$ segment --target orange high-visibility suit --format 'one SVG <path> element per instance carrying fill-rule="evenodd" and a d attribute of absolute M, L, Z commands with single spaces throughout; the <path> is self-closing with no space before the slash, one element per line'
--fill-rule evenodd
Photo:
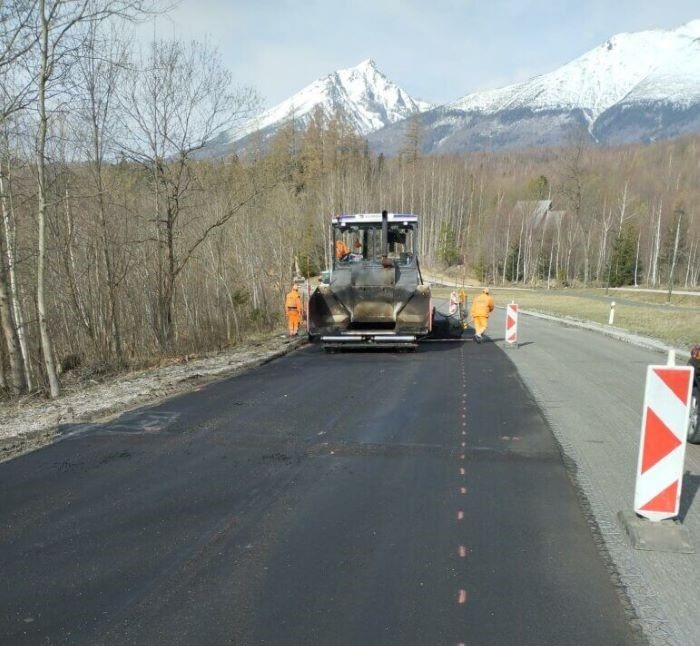
<path fill-rule="evenodd" d="M 300 294 L 298 290 L 298 286 L 295 284 L 285 297 L 285 308 L 287 320 L 289 336 L 297 336 L 303 312 L 303 302 Z"/>
<path fill-rule="evenodd" d="M 488 288 L 484 288 L 482 292 L 473 299 L 470 312 L 474 325 L 476 336 L 479 337 L 484 333 L 487 328 L 489 315 L 493 311 L 495 304 L 494 298 L 490 296 Z"/>
<path fill-rule="evenodd" d="M 336 240 L 335 245 L 335 249 L 336 259 L 340 259 L 349 254 L 350 250 L 348 246 L 341 240 Z"/>
<path fill-rule="evenodd" d="M 466 314 L 467 300 L 467 295 L 465 290 L 462 288 L 458 291 L 459 303 L 460 317 L 464 318 Z M 464 325 L 466 329 L 466 321 L 464 321 Z"/>

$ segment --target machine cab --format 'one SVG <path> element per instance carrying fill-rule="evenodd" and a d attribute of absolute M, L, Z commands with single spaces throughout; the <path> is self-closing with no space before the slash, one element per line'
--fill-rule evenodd
<path fill-rule="evenodd" d="M 382 219 L 382 214 L 367 214 L 343 215 L 333 218 L 332 225 L 333 269 L 347 268 L 349 263 L 361 263 L 369 265 L 415 266 L 417 247 L 417 216 L 405 214 L 386 214 L 386 219 Z"/>

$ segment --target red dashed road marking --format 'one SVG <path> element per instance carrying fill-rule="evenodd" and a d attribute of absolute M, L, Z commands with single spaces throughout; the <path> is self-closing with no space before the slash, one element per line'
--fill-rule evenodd
<path fill-rule="evenodd" d="M 466 475 L 466 471 L 464 467 L 460 468 L 460 475 Z"/>
<path fill-rule="evenodd" d="M 461 604 L 465 604 L 467 600 L 467 594 L 466 590 L 462 589 L 461 589 L 458 594 L 458 603 Z"/>
<path fill-rule="evenodd" d="M 464 518 L 464 512 L 461 510 L 460 509 L 457 513 L 457 519 L 459 520 L 463 520 Z"/>
<path fill-rule="evenodd" d="M 458 553 L 461 559 L 466 557 L 466 547 L 462 545 L 460 545 L 458 549 Z"/>

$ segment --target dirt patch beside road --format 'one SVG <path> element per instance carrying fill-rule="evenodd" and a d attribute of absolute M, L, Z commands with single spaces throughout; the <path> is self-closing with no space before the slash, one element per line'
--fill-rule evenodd
<path fill-rule="evenodd" d="M 230 350 L 193 359 L 180 359 L 170 365 L 120 375 L 100 383 L 78 383 L 69 387 L 60 398 L 51 401 L 29 397 L 0 403 L 0 462 L 51 442 L 56 438 L 59 424 L 102 421 L 140 406 L 160 400 L 191 389 L 195 385 L 236 374 L 281 356 L 305 343 L 305 339 L 290 339 L 283 335 L 278 334 L 265 339 L 243 343 Z"/>

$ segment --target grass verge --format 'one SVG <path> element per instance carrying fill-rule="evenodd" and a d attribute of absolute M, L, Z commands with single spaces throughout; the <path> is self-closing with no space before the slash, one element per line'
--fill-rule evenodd
<path fill-rule="evenodd" d="M 685 348 L 694 343 L 700 343 L 700 297 L 679 297 L 679 301 L 666 304 L 664 294 L 635 292 L 615 292 L 605 296 L 604 290 L 576 289 L 538 290 L 495 288 L 491 291 L 498 307 L 514 301 L 523 309 L 602 324 L 608 324 L 611 302 L 616 301 L 614 327 L 660 340 L 677 347 Z M 447 298 L 451 290 L 447 288 L 438 288 L 433 291 L 438 298 Z M 479 288 L 466 289 L 469 302 L 479 292 Z"/>

